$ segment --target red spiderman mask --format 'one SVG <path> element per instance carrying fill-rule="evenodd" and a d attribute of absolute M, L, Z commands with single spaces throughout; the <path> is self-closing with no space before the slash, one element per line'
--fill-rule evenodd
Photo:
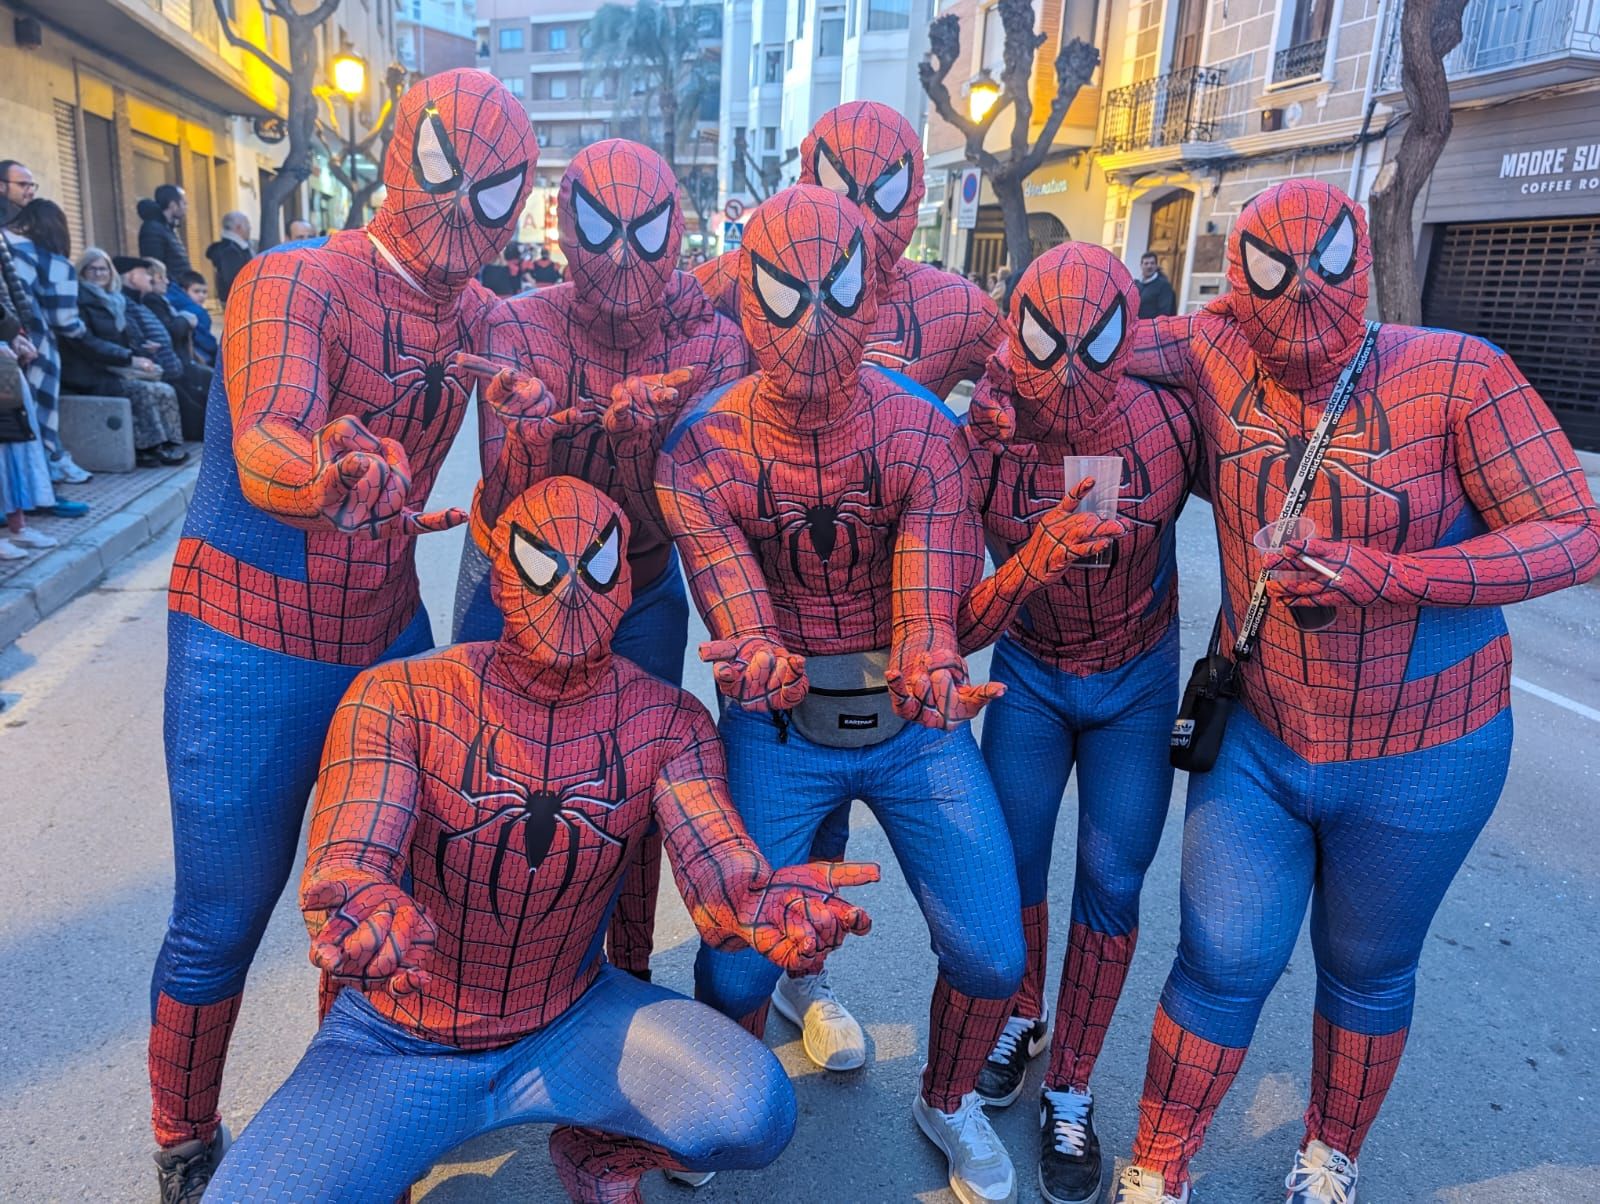
<path fill-rule="evenodd" d="M 1015 383 L 1019 432 L 1028 440 L 1041 443 L 1062 442 L 1071 435 L 1071 424 L 1100 409 L 1116 390 L 1131 342 L 1128 336 L 1138 308 L 1137 289 L 1129 272 L 1116 257 L 1100 246 L 1071 242 L 1054 247 L 1033 261 L 1021 277 L 1012 299 L 1013 334 L 1008 343 L 1008 357 Z"/>
<path fill-rule="evenodd" d="M 875 313 L 873 265 L 864 222 L 855 208 L 837 194 L 815 186 L 795 185 L 758 206 L 748 223 L 741 256 L 740 322 L 770 392 L 775 390 L 790 407 L 849 400 Z"/>
<path fill-rule="evenodd" d="M 800 183 L 818 185 L 847 198 L 859 207 L 872 236 L 880 286 L 889 280 L 888 274 L 905 252 L 916 229 L 918 208 L 925 193 L 923 147 L 915 130 L 901 114 L 879 102 L 858 101 L 839 105 L 823 114 L 802 142 Z"/>
<path fill-rule="evenodd" d="M 428 77 L 409 90 L 401 100 L 383 172 L 386 196 L 367 229 L 404 275 L 430 294 L 445 295 L 459 290 L 500 252 L 514 228 L 531 186 L 537 148 L 526 112 L 499 80 L 482 70 L 456 69 Z"/>
<path fill-rule="evenodd" d="M 1371 256 L 1363 211 L 1339 188 L 1316 180 L 1293 180 L 1273 187 L 1255 197 L 1241 213 L 1230 248 L 1228 308 L 1264 366 L 1276 381 L 1294 390 L 1324 384 L 1336 377 L 1355 353 L 1363 336 Z"/>
<path fill-rule="evenodd" d="M 642 336 L 641 321 L 661 307 L 676 267 L 683 230 L 677 181 L 664 160 L 653 150 L 632 141 L 613 139 L 591 144 L 576 155 L 562 178 L 558 206 L 559 241 L 569 264 L 580 309 L 606 322 L 608 336 L 623 345 Z"/>
<path fill-rule="evenodd" d="M 587 483 L 567 476 L 541 480 L 512 502 L 493 530 L 491 593 L 505 620 L 501 641 L 514 649 L 520 676 L 531 667 L 533 682 L 547 683 L 558 691 L 585 678 L 606 662 L 616 628 L 631 601 L 631 573 L 625 556 L 630 524 L 615 503 Z"/>

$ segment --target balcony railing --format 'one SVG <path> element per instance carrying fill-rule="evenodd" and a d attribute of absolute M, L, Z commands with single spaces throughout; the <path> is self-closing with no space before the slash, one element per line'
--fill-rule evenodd
<path fill-rule="evenodd" d="M 1447 76 L 1452 79 L 1493 72 L 1552 59 L 1574 57 L 1600 60 L 1600 0 L 1470 0 L 1463 19 L 1463 41 L 1444 59 Z M 1382 83 L 1386 91 L 1398 91 L 1401 87 L 1400 7 L 1396 6 L 1390 18 Z"/>
<path fill-rule="evenodd" d="M 1191 67 L 1110 91 L 1105 97 L 1101 153 L 1110 154 L 1215 140 L 1220 133 L 1225 72 L 1217 67 Z"/>
<path fill-rule="evenodd" d="M 1275 54 L 1272 79 L 1274 84 L 1322 76 L 1327 49 L 1328 39 L 1324 37 L 1316 40 L 1289 46 Z"/>

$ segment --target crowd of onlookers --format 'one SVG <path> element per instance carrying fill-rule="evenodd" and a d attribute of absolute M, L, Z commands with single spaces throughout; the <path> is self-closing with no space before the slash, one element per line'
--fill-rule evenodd
<path fill-rule="evenodd" d="M 75 252 L 65 212 L 42 196 L 26 163 L 0 159 L 0 222 L 4 226 L 0 260 L 5 286 L 0 292 L 0 407 L 13 421 L 0 423 L 0 508 L 7 530 L 0 538 L 0 560 L 18 559 L 58 541 L 26 524 L 30 512 L 77 518 L 89 512 L 88 504 L 65 495 L 92 475 L 76 463 L 61 439 L 61 408 L 76 395 L 116 396 L 129 400 L 137 466 L 178 466 L 189 458 L 182 444 L 202 438 L 205 405 L 218 348 L 207 277 L 192 267 L 181 231 L 188 212 L 184 190 L 168 183 L 139 203 L 138 256 L 113 255 L 95 246 Z M 251 253 L 249 218 L 240 212 L 223 218 L 223 237 L 207 249 L 221 301 Z"/>

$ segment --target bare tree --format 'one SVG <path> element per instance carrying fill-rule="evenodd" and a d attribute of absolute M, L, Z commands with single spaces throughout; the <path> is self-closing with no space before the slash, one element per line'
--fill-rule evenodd
<path fill-rule="evenodd" d="M 737 127 L 734 134 L 733 158 L 735 163 L 742 166 L 746 190 L 752 194 L 758 203 L 767 199 L 781 188 L 781 165 L 775 159 L 763 165 L 749 150 L 747 133 L 745 127 Z"/>
<path fill-rule="evenodd" d="M 1043 163 L 1066 114 L 1081 88 L 1090 81 L 1101 57 L 1097 49 L 1076 37 L 1062 45 L 1053 64 L 1057 91 L 1036 137 L 1032 136 L 1033 102 L 1030 87 L 1036 53 L 1047 37 L 1035 31 L 1032 0 L 999 0 L 998 8 L 1004 33 L 1004 58 L 998 99 L 981 119 L 974 120 L 958 110 L 946 80 L 961 56 L 959 19 L 952 13 L 939 17 L 929 26 L 929 51 L 919 66 L 919 78 L 938 115 L 964 136 L 967 161 L 984 172 L 999 202 L 1004 222 L 1006 249 L 1014 282 L 1033 259 L 1023 186 L 1028 176 Z M 984 144 L 997 117 L 1009 107 L 1014 115 L 1009 143 L 1003 150 L 991 151 Z"/>
<path fill-rule="evenodd" d="M 382 184 L 382 167 L 392 136 L 395 111 L 409 83 L 409 74 L 402 64 L 394 63 L 388 68 L 385 79 L 385 100 L 376 123 L 363 138 L 357 141 L 347 139 L 343 144 L 337 142 L 337 129 L 326 129 L 319 123 L 318 136 L 329 156 L 330 172 L 349 193 L 350 205 L 344 224 L 344 229 L 355 229 L 365 225 L 371 198 Z M 374 165 L 370 174 L 363 171 L 360 165 L 364 157 Z"/>
<path fill-rule="evenodd" d="M 263 187 L 259 228 L 259 243 L 264 249 L 279 242 L 282 209 L 293 192 L 311 175 L 317 136 L 317 102 L 315 87 L 319 67 L 317 30 L 337 11 L 342 0 L 322 0 L 307 12 L 301 12 L 292 0 L 259 0 L 264 16 L 269 20 L 276 18 L 285 22 L 290 61 L 286 67 L 263 49 L 239 35 L 233 26 L 226 0 L 212 0 L 224 38 L 231 45 L 255 58 L 287 84 L 289 92 L 287 126 L 288 151 L 278 171 Z"/>
<path fill-rule="evenodd" d="M 1417 271 L 1414 214 L 1416 202 L 1447 143 L 1453 124 L 1448 80 L 1443 60 L 1463 39 L 1462 21 L 1467 0 L 1405 0 L 1399 16 L 1402 84 L 1409 114 L 1398 149 L 1382 167 L 1368 199 L 1376 294 L 1380 316 L 1386 321 L 1414 325 L 1421 320 L 1421 294 Z"/>

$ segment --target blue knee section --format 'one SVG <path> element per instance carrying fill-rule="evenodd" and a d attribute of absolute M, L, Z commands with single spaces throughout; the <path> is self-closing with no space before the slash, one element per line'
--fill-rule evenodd
<path fill-rule="evenodd" d="M 721 952 L 701 943 L 696 957 L 694 972 L 696 998 L 732 1020 L 739 1020 L 753 1012 L 767 1001 L 782 972 L 775 964 L 753 951 Z"/>
<path fill-rule="evenodd" d="M 230 997 L 242 990 L 252 958 L 293 866 L 307 799 L 314 784 L 325 735 L 334 710 L 359 669 L 284 655 L 235 639 L 185 614 L 169 613 L 169 656 L 165 703 L 166 751 L 171 798 L 176 876 L 173 910 L 152 980 L 151 999 L 163 992 L 181 1003 L 200 1005 Z M 431 627 L 422 609 L 382 659 L 413 654 L 431 647 Z"/>
<path fill-rule="evenodd" d="M 1317 967 L 1316 1010 L 1336 1026 L 1362 1035 L 1381 1036 L 1410 1027 L 1414 1007 L 1417 964 L 1413 963 L 1382 978 L 1370 978 L 1358 988 L 1344 982 L 1322 966 Z"/>

